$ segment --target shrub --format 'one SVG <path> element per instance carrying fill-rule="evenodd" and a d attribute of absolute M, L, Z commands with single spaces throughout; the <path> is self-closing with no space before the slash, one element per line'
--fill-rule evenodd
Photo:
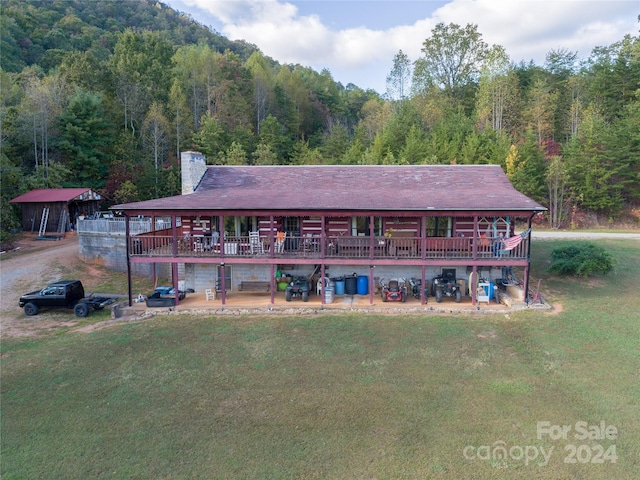
<path fill-rule="evenodd" d="M 602 248 L 590 243 L 576 243 L 560 248 L 554 249 L 551 254 L 551 263 L 549 267 L 549 271 L 562 275 L 572 275 L 587 276 L 598 273 L 601 274 L 606 274 L 613 270 L 615 262 L 613 257 Z"/>

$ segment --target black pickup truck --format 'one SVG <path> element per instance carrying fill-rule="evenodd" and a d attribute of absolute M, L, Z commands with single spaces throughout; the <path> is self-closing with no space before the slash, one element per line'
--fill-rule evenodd
<path fill-rule="evenodd" d="M 19 306 L 23 308 L 26 315 L 30 316 L 37 315 L 40 308 L 44 307 L 53 308 L 72 308 L 77 317 L 86 317 L 92 308 L 95 310 L 101 310 L 107 305 L 114 302 L 116 298 L 110 297 L 97 297 L 92 295 L 85 298 L 84 288 L 80 280 L 65 280 L 63 281 L 55 282 L 40 290 L 29 293 L 22 296 L 19 301 Z"/>

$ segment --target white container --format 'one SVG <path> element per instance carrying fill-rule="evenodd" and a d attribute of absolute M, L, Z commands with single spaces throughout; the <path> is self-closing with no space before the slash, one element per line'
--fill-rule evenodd
<path fill-rule="evenodd" d="M 327 286 L 324 290 L 324 303 L 327 304 L 331 304 L 333 301 L 334 293 L 334 289 L 333 287 Z"/>

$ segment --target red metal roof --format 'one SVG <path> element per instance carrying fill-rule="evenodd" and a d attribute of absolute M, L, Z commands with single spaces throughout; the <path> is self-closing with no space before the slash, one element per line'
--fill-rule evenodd
<path fill-rule="evenodd" d="M 19 196 L 11 200 L 10 203 L 40 203 L 63 202 L 68 202 L 75 199 L 88 192 L 91 193 L 91 188 L 60 188 L 58 189 L 36 189 Z M 92 200 L 97 199 L 92 196 L 85 199 L 78 199 L 81 200 Z"/>
<path fill-rule="evenodd" d="M 393 210 L 397 211 L 452 210 L 478 211 L 485 210 L 499 210 L 544 211 L 543 207 L 515 189 L 499 165 L 421 165 L 417 166 L 209 166 L 195 192 L 190 194 L 113 206 L 118 210 L 355 210 Z"/>

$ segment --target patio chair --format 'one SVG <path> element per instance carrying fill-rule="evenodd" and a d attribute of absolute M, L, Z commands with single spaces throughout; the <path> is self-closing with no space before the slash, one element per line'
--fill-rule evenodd
<path fill-rule="evenodd" d="M 216 299 L 216 291 L 213 289 L 209 288 L 205 290 L 205 294 L 206 298 L 207 301 Z"/>
<path fill-rule="evenodd" d="M 286 232 L 277 232 L 277 234 L 275 242 L 275 250 L 274 248 L 275 253 L 284 253 L 284 249 L 286 236 Z"/>
<path fill-rule="evenodd" d="M 249 235 L 250 250 L 251 254 L 259 253 L 264 255 L 264 242 L 260 239 L 259 232 L 255 231 L 256 232 L 250 232 Z"/>
<path fill-rule="evenodd" d="M 316 290 L 317 288 L 317 294 L 319 297 L 322 293 L 322 286 L 324 282 L 324 287 L 325 289 L 330 286 L 331 286 L 329 277 L 324 276 L 324 279 L 320 279 L 318 280 Z"/>

